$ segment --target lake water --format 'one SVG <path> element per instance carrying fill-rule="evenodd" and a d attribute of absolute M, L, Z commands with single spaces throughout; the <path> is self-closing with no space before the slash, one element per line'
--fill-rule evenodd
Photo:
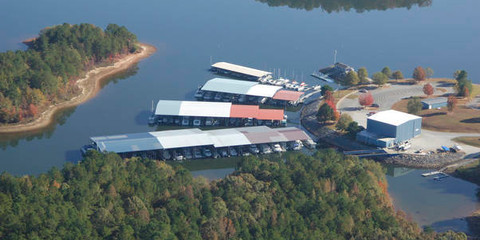
<path fill-rule="evenodd" d="M 212 76 L 207 70 L 212 61 L 227 61 L 268 70 L 280 69 L 282 75 L 312 84 L 320 83 L 309 76 L 314 70 L 332 63 L 334 50 L 338 51 L 337 60 L 358 67 L 365 66 L 371 74 L 388 65 L 394 70 L 399 69 L 408 77 L 416 65 L 432 67 L 437 77 L 450 77 L 456 69 L 466 69 L 473 81 L 479 83 L 480 70 L 477 66 L 480 56 L 480 16 L 477 11 L 480 7 L 479 0 L 433 0 L 430 6 L 422 7 L 416 6 L 358 12 L 354 10 L 328 13 L 331 8 L 325 4 L 310 11 L 282 6 L 273 8 L 268 5 L 278 5 L 275 0 L 265 3 L 252 0 L 192 0 L 136 1 L 116 0 L 94 1 L 22 0 L 14 1 L 0 0 L 0 51 L 24 49 L 21 41 L 34 36 L 44 27 L 57 24 L 86 22 L 105 27 L 109 22 L 127 26 L 141 41 L 155 45 L 159 51 L 129 71 L 108 80 L 99 95 L 85 104 L 57 114 L 57 121 L 46 129 L 37 132 L 12 135 L 0 135 L 0 170 L 18 175 L 43 173 L 54 166 L 60 167 L 67 161 L 77 162 L 81 157 L 78 149 L 92 136 L 151 131 L 155 129 L 146 125 L 152 100 L 167 99 L 193 99 L 194 89 Z M 468 211 L 476 209 L 475 185 L 451 178 L 439 184 L 418 177 L 418 171 L 397 178 L 389 177 L 390 191 L 395 200 L 396 206 L 406 211 L 420 224 L 432 224 L 440 230 L 445 226 L 456 229 L 465 229 L 465 224 L 449 221 L 468 215 Z M 222 177 L 235 168 L 233 163 L 217 167 L 215 162 L 206 161 L 193 168 L 194 174 L 215 178 Z M 396 1 L 388 1 L 393 7 Z M 319 4 L 329 1 L 317 0 Z"/>

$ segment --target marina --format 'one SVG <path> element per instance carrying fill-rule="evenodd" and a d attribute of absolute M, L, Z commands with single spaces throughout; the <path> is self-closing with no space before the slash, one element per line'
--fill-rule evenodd
<path fill-rule="evenodd" d="M 277 127 L 287 125 L 287 117 L 284 113 L 284 109 L 262 109 L 257 105 L 238 105 L 227 102 L 204 102 L 186 101 L 164 100 L 160 100 L 157 104 L 151 124 L 166 125 L 197 126 L 251 126 L 264 125 Z"/>
<path fill-rule="evenodd" d="M 83 147 L 81 152 L 85 153 L 90 150 L 95 150 L 101 152 L 114 152 L 124 157 L 129 157 L 138 156 L 164 160 L 175 160 L 209 158 L 227 157 L 234 156 L 246 156 L 252 154 L 267 154 L 277 152 L 284 152 L 288 150 L 300 150 L 305 145 L 312 147 L 314 143 L 308 135 L 302 130 L 295 127 L 277 128 L 271 128 L 264 126 L 253 126 L 255 127 L 232 128 L 203 131 L 197 128 L 174 130 L 106 136 L 90 137 L 91 144 Z"/>

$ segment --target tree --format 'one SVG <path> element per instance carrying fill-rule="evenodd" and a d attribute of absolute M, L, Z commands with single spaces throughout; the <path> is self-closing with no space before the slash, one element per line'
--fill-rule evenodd
<path fill-rule="evenodd" d="M 434 91 L 434 90 L 433 86 L 429 83 L 425 84 L 423 87 L 423 91 L 428 97 L 432 95 L 433 95 Z"/>
<path fill-rule="evenodd" d="M 388 78 L 392 78 L 392 73 L 391 69 L 387 66 L 383 68 L 381 72 L 387 76 Z"/>
<path fill-rule="evenodd" d="M 356 72 L 355 71 L 351 71 L 347 73 L 345 80 L 345 85 L 348 86 L 352 86 L 357 85 L 360 81 L 358 76 Z"/>
<path fill-rule="evenodd" d="M 326 84 L 322 86 L 321 87 L 321 95 L 324 96 L 327 91 L 333 92 L 334 90 L 330 85 Z"/>
<path fill-rule="evenodd" d="M 431 78 L 434 74 L 434 72 L 432 68 L 428 67 L 425 69 L 426 77 L 427 79 Z"/>
<path fill-rule="evenodd" d="M 414 97 L 410 99 L 407 104 L 407 109 L 408 113 L 413 114 L 417 114 L 422 110 L 423 106 L 419 98 L 418 97 Z"/>
<path fill-rule="evenodd" d="M 422 81 L 425 80 L 426 76 L 425 69 L 424 71 L 423 67 L 419 66 L 415 68 L 412 76 L 414 80 L 418 81 Z"/>
<path fill-rule="evenodd" d="M 392 77 L 397 80 L 400 79 L 404 79 L 404 77 L 401 71 L 400 70 L 396 70 L 398 71 L 393 72 Z"/>
<path fill-rule="evenodd" d="M 330 102 L 334 103 L 334 99 L 333 95 L 331 91 L 327 90 L 324 95 L 323 97 L 324 97 L 325 102 Z"/>
<path fill-rule="evenodd" d="M 348 126 L 353 120 L 351 116 L 350 115 L 343 113 L 345 114 L 341 114 L 337 123 L 335 127 L 339 130 L 346 130 Z"/>
<path fill-rule="evenodd" d="M 361 94 L 358 99 L 359 99 L 359 104 L 364 107 L 372 105 L 374 103 L 374 99 L 371 93 L 370 92 L 366 92 L 368 93 Z"/>
<path fill-rule="evenodd" d="M 384 73 L 380 72 L 376 72 L 378 73 L 374 73 L 372 77 L 373 81 L 380 86 L 381 86 L 388 82 L 388 75 L 387 77 Z"/>
<path fill-rule="evenodd" d="M 358 76 L 360 84 L 367 84 L 369 83 L 368 78 L 368 72 L 366 68 L 364 67 L 362 67 L 358 69 Z"/>
<path fill-rule="evenodd" d="M 472 81 L 468 79 L 468 73 L 464 70 L 458 70 L 460 71 L 456 71 L 455 74 L 457 82 L 455 86 L 457 93 L 458 96 L 469 97 L 469 96 L 473 89 Z"/>
<path fill-rule="evenodd" d="M 328 121 L 335 120 L 334 110 L 332 108 L 329 104 L 325 103 L 321 105 L 317 113 L 317 118 L 319 122 L 324 123 Z"/>
<path fill-rule="evenodd" d="M 347 128 L 346 129 L 347 132 L 350 137 L 355 137 L 357 133 L 363 131 L 364 129 L 364 127 L 358 125 L 358 122 L 354 121 L 353 121 L 349 123 Z"/>
<path fill-rule="evenodd" d="M 457 98 L 455 96 L 451 95 L 450 95 L 447 100 L 447 107 L 449 112 L 451 112 L 455 109 L 457 102 Z"/>
<path fill-rule="evenodd" d="M 28 112 L 29 116 L 34 117 L 37 115 L 38 111 L 37 107 L 33 104 L 33 103 L 29 105 Z"/>

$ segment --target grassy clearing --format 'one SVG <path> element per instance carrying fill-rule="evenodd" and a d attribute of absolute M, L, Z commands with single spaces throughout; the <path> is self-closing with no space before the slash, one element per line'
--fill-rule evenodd
<path fill-rule="evenodd" d="M 351 90 L 348 89 L 344 90 L 339 90 L 335 92 L 334 93 L 333 95 L 335 100 L 335 104 L 341 99 L 348 94 L 353 92 L 356 90 Z"/>
<path fill-rule="evenodd" d="M 448 112 L 446 107 L 439 110 L 435 109 L 426 110 L 422 110 L 418 115 L 423 117 L 422 124 L 422 128 L 430 130 L 448 132 L 462 132 L 469 133 L 476 132 L 480 133 L 480 110 L 473 109 L 460 105 L 455 108 L 453 112 Z M 404 99 L 396 103 L 392 107 L 392 109 L 400 111 L 407 112 L 407 107 L 408 99 Z"/>
<path fill-rule="evenodd" d="M 355 94 L 352 94 L 346 97 L 348 99 L 353 99 L 351 100 L 356 99 L 359 97 L 359 96 Z"/>
<path fill-rule="evenodd" d="M 453 139 L 453 141 L 465 144 L 476 147 L 480 147 L 480 136 L 478 137 L 458 137 Z"/>

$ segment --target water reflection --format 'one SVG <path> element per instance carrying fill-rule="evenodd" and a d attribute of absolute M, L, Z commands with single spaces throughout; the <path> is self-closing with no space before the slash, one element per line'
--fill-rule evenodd
<path fill-rule="evenodd" d="M 385 166 L 387 170 L 386 173 L 388 176 L 395 177 L 399 177 L 407 174 L 414 171 L 415 169 L 408 168 L 402 167 L 396 167 L 392 165 L 389 165 Z"/>
<path fill-rule="evenodd" d="M 336 1 L 328 0 L 255 0 L 261 2 L 266 3 L 270 6 L 274 7 L 281 6 L 287 6 L 291 8 L 310 10 L 320 8 L 328 13 L 354 10 L 357 12 L 362 12 L 374 10 L 385 10 L 397 8 L 405 8 L 409 9 L 414 6 L 425 7 L 431 6 L 433 0 L 391 0 L 387 1 L 383 0 L 334 0 Z"/>
<path fill-rule="evenodd" d="M 24 139 L 28 142 L 37 139 L 50 138 L 53 134 L 57 126 L 60 126 L 65 124 L 69 116 L 75 112 L 76 107 L 72 107 L 70 108 L 66 108 L 60 111 L 57 111 L 53 116 L 53 121 L 48 125 L 44 128 L 34 130 L 26 132 L 0 134 L 0 147 L 4 150 L 9 146 L 13 147 L 17 146 L 20 140 Z"/>

